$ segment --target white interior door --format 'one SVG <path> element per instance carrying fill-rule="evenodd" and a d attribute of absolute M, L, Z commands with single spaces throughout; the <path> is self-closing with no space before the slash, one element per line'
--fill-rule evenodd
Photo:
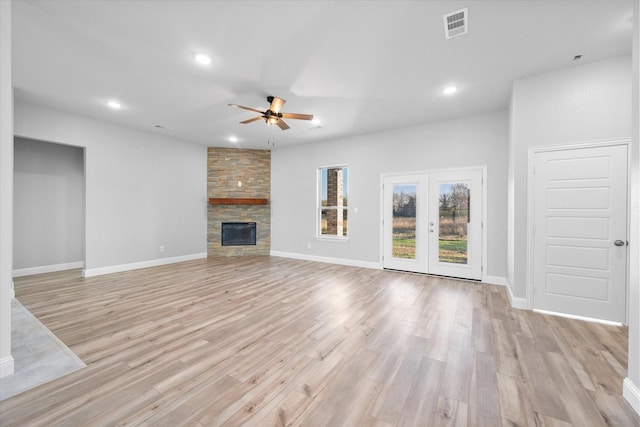
<path fill-rule="evenodd" d="M 383 229 L 383 264 L 384 268 L 480 280 L 482 273 L 482 170 L 477 169 L 385 177 L 383 183 L 384 224 Z"/>
<path fill-rule="evenodd" d="M 550 311 L 624 323 L 626 319 L 627 207 L 627 145 L 614 145 L 609 146 L 542 152 L 536 153 L 534 160 L 534 199 L 532 293 L 533 308 Z"/>

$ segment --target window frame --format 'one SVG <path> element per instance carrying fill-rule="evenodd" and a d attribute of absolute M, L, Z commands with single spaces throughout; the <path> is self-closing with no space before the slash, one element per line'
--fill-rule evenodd
<path fill-rule="evenodd" d="M 349 191 L 348 186 L 349 188 L 349 168 L 347 164 L 338 164 L 334 165 L 317 167 L 317 186 L 316 209 L 316 239 L 322 240 L 349 241 L 348 225 L 347 228 L 346 234 L 341 235 L 333 234 L 322 234 L 322 212 L 326 210 L 334 210 L 343 209 L 348 220 L 349 208 L 347 201 L 347 205 L 342 207 L 338 206 L 323 206 L 323 171 L 333 169 L 343 169 L 346 173 L 347 177 L 346 182 L 346 186 L 343 177 L 343 185 L 344 193 L 348 202 Z"/>

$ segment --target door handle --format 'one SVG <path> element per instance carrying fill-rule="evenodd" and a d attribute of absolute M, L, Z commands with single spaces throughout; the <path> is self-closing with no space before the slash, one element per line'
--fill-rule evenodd
<path fill-rule="evenodd" d="M 614 243 L 615 246 L 624 246 L 625 244 L 625 242 L 621 240 L 615 240 Z"/>

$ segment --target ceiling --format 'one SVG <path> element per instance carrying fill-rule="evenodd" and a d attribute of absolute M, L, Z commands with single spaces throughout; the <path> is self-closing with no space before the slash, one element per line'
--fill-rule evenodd
<path fill-rule="evenodd" d="M 143 1 L 20 0 L 12 3 L 13 78 L 16 98 L 202 145 L 245 148 L 274 148 L 336 139 L 508 108 L 512 81 L 522 77 L 632 53 L 632 0 L 440 1 L 196 1 L 185 0 Z M 227 106 L 234 103 L 265 110 L 269 94 L 286 99 L 283 112 L 314 114 L 320 123 L 288 119 L 291 129 L 284 131 L 260 121 L 244 125 L 238 122 L 256 116 L 252 112 Z M 468 7 L 468 34 L 446 40 L 444 35 L 443 14 Z M 213 59 L 209 66 L 201 66 L 193 59 L 200 52 Z M 109 109 L 105 103 L 116 98 L 123 107 L 119 110 Z M 453 96 L 444 96 L 442 90 L 452 84 L 459 89 Z"/>

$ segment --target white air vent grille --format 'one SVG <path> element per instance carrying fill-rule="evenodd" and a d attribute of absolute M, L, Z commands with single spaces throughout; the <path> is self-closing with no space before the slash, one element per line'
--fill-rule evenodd
<path fill-rule="evenodd" d="M 468 33 L 468 9 L 464 8 L 445 15 L 443 17 L 445 33 L 445 38 L 448 39 L 462 35 Z"/>

